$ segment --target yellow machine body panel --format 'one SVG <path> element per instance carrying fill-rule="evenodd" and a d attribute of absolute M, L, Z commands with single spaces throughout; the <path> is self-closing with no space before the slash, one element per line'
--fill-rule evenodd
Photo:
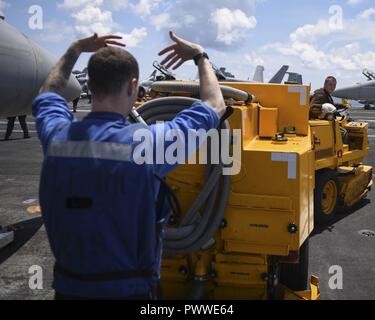
<path fill-rule="evenodd" d="M 232 191 L 229 198 L 226 218 L 229 225 L 222 232 L 222 238 L 225 244 L 224 251 L 231 252 L 261 253 L 273 255 L 286 256 L 292 251 L 298 251 L 301 245 L 313 230 L 313 208 L 310 204 L 313 197 L 313 187 L 314 179 L 313 175 L 314 157 L 312 151 L 307 151 L 310 144 L 309 138 L 305 137 L 298 142 L 291 141 L 284 145 L 273 144 L 272 141 L 255 141 L 245 147 L 242 156 L 242 169 L 240 174 L 232 178 Z M 294 225 L 298 228 L 296 233 L 289 232 L 288 228 Z"/>
<path fill-rule="evenodd" d="M 372 176 L 373 172 L 372 167 L 363 165 L 354 168 L 352 167 L 338 167 L 341 174 L 339 178 L 341 186 L 341 194 L 345 207 L 350 207 L 360 200 L 366 196 L 368 192 L 372 185 Z"/>
<path fill-rule="evenodd" d="M 314 172 L 314 153 L 311 149 L 311 139 L 309 130 L 307 97 L 310 88 L 305 86 L 288 88 L 288 86 L 268 85 L 250 85 L 246 90 L 266 100 L 244 106 L 235 106 L 233 115 L 229 119 L 231 129 L 241 129 L 241 140 L 233 143 L 241 142 L 241 159 L 234 159 L 242 165 L 239 173 L 232 176 L 231 190 L 225 216 L 226 226 L 216 234 L 216 248 L 208 254 L 209 259 L 197 260 L 197 255 L 176 258 L 167 257 L 163 260 L 162 275 L 164 292 L 167 298 L 184 298 L 191 289 L 191 282 L 183 273 L 204 274 L 201 266 L 197 272 L 198 262 L 206 261 L 206 273 L 215 269 L 215 280 L 207 281 L 207 287 L 211 289 L 211 297 L 217 299 L 261 299 L 266 297 L 267 281 L 263 278 L 268 269 L 268 256 L 287 256 L 293 252 L 297 252 L 314 228 L 313 209 Z M 180 201 L 183 213 L 189 208 L 200 192 L 204 184 L 204 165 L 185 165 L 176 170 L 168 176 L 167 181 Z M 270 124 L 274 127 L 270 136 L 282 128 L 295 128 L 296 132 L 284 143 L 273 142 L 270 138 L 259 138 L 259 131 L 267 131 Z M 258 121 L 263 109 L 267 113 L 265 121 Z M 287 118 L 288 114 L 295 114 L 294 119 Z M 264 104 L 273 108 L 263 108 Z"/>
<path fill-rule="evenodd" d="M 348 165 L 357 165 L 363 162 L 363 160 L 368 154 L 369 147 L 368 144 L 368 123 L 361 122 L 341 123 L 338 121 L 329 121 L 315 120 L 310 122 L 312 141 L 314 147 L 316 163 L 316 170 L 327 168 L 335 169 L 339 166 Z M 348 134 L 349 144 L 347 145 L 343 144 L 342 138 L 340 130 L 340 125 L 347 130 Z"/>
<path fill-rule="evenodd" d="M 282 131 L 286 128 L 296 128 L 297 134 L 304 135 L 308 135 L 309 133 L 308 123 L 309 115 L 309 107 L 310 87 L 302 85 L 261 84 L 255 83 L 230 83 L 223 82 L 222 84 L 242 90 L 252 94 L 256 97 L 256 102 L 260 103 L 263 108 L 274 108 L 278 109 L 278 131 Z"/>

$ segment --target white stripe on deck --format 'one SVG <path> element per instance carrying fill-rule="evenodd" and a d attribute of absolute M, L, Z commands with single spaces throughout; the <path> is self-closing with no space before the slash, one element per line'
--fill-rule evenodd
<path fill-rule="evenodd" d="M 359 119 L 375 119 L 375 116 L 373 117 L 368 116 L 364 115 L 354 115 L 350 114 L 350 117 L 354 119 L 354 120 Z"/>
<path fill-rule="evenodd" d="M 375 123 L 375 119 L 371 120 L 369 119 L 360 119 L 362 120 L 357 120 L 354 122 L 364 122 Z"/>
<path fill-rule="evenodd" d="M 77 113 L 89 113 L 92 111 L 90 110 L 77 110 L 76 114 Z M 9 122 L 7 121 L 0 121 L 0 124 L 6 124 Z M 25 122 L 28 124 L 35 124 L 35 122 Z M 18 119 L 16 119 L 15 124 L 19 123 Z M 73 111 L 69 111 L 73 114 L 74 115 Z M 30 116 L 31 118 L 31 115 Z"/>
<path fill-rule="evenodd" d="M 13 130 L 12 133 L 23 133 L 23 131 L 21 130 Z M 33 130 L 28 130 L 29 133 L 37 133 L 37 131 Z M 0 133 L 4 133 L 7 131 L 5 130 L 0 130 Z"/>
<path fill-rule="evenodd" d="M 8 122 L 4 121 L 0 121 L 0 125 L 7 125 Z M 35 122 L 26 122 L 28 126 L 29 125 L 35 125 Z M 17 122 L 15 122 L 15 125 L 20 124 Z"/>

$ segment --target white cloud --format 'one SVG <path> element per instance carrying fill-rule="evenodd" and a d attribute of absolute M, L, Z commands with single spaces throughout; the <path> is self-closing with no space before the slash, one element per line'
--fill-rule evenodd
<path fill-rule="evenodd" d="M 291 41 L 294 42 L 310 42 L 315 41 L 319 38 L 326 36 L 332 33 L 338 32 L 338 30 L 336 29 L 332 29 L 330 26 L 328 21 L 324 20 L 320 20 L 317 24 L 313 25 L 314 24 L 307 24 L 301 27 L 297 28 L 295 32 L 293 32 L 290 36 Z"/>
<path fill-rule="evenodd" d="M 128 0 L 65 0 L 59 6 L 72 11 L 71 15 L 74 19 L 75 22 L 74 27 L 75 31 L 81 36 L 89 36 L 96 32 L 100 35 L 114 33 L 123 36 L 123 40 L 130 48 L 138 47 L 143 40 L 147 37 L 147 29 L 143 27 L 141 28 L 135 28 L 128 34 L 122 32 L 120 23 L 119 25 L 114 21 L 112 12 L 128 8 L 130 4 Z"/>
<path fill-rule="evenodd" d="M 174 30 L 178 35 L 191 41 L 199 43 L 206 47 L 227 51 L 231 50 L 249 36 L 249 30 L 256 27 L 256 20 L 253 15 L 255 8 L 256 0 L 234 0 L 230 1 L 224 0 L 207 1 L 197 0 L 183 1 L 177 1 L 163 2 L 159 4 L 160 11 L 162 15 L 159 19 L 154 18 L 153 24 L 158 26 L 159 30 L 163 31 L 167 35 L 172 23 L 174 26 Z"/>
<path fill-rule="evenodd" d="M 294 56 L 300 60 L 305 67 L 320 70 L 330 70 L 334 69 L 344 71 L 356 71 L 367 66 L 375 66 L 375 60 L 371 60 L 375 54 L 371 52 L 366 52 L 361 48 L 368 43 L 375 43 L 375 37 L 374 33 L 375 27 L 375 22 L 368 20 L 364 21 L 363 19 L 375 14 L 375 10 L 371 8 L 366 10 L 353 19 L 348 19 L 343 30 L 329 28 L 329 21 L 324 20 L 320 20 L 315 24 L 307 24 L 296 29 L 290 36 L 290 41 L 286 43 L 277 43 L 267 46 L 276 50 L 280 53 L 287 56 Z M 326 41 L 328 36 L 330 36 L 330 42 Z M 342 42 L 347 42 L 343 46 Z"/>
<path fill-rule="evenodd" d="M 94 6 L 101 5 L 103 2 L 103 0 L 65 0 L 63 1 L 65 2 L 57 4 L 58 8 L 69 9 L 73 9 L 81 7 L 85 5 L 90 4 Z"/>
<path fill-rule="evenodd" d="M 363 0 L 347 0 L 347 4 L 350 5 L 354 6 L 359 4 L 363 2 Z"/>
<path fill-rule="evenodd" d="M 282 64 L 290 65 L 292 71 L 302 73 L 305 83 L 313 82 L 313 87 L 322 86 L 322 80 L 327 75 L 331 74 L 337 76 L 340 82 L 339 86 L 349 85 L 359 81 L 363 81 L 361 73 L 363 68 L 375 69 L 375 53 L 372 49 L 375 42 L 375 19 L 371 19 L 373 10 L 370 8 L 353 17 L 346 16 L 343 29 L 329 28 L 329 16 L 326 20 L 321 19 L 314 23 L 306 24 L 299 27 L 290 33 L 289 37 L 276 43 L 270 43 L 256 50 L 251 54 L 245 55 L 245 61 L 250 62 L 260 56 L 267 70 L 275 70 Z"/>
<path fill-rule="evenodd" d="M 187 14 L 189 15 L 186 15 L 183 19 L 183 23 L 187 26 L 192 26 L 196 21 L 195 17 L 191 15 Z"/>
<path fill-rule="evenodd" d="M 307 24 L 298 28 L 290 34 L 289 38 L 290 42 L 282 43 L 281 42 L 268 45 L 265 49 L 273 49 L 286 56 L 295 56 L 303 63 L 305 67 L 322 70 L 328 68 L 330 64 L 329 58 L 322 48 L 317 44 L 321 38 L 325 37 L 333 33 L 337 32 L 337 29 L 333 29 L 329 27 L 329 22 L 324 20 L 320 20 L 315 24 Z"/>
<path fill-rule="evenodd" d="M 257 22 L 254 16 L 249 17 L 242 11 L 238 9 L 234 10 L 231 10 L 227 8 L 221 8 L 215 10 L 211 15 L 211 20 L 216 26 L 217 30 L 217 34 L 216 41 L 221 42 L 229 46 L 233 43 L 237 42 L 244 34 L 248 29 L 252 29 L 256 27 Z"/>
<path fill-rule="evenodd" d="M 52 43 L 56 43 L 64 41 L 67 37 L 69 37 L 73 35 L 74 31 L 73 27 L 69 25 L 65 22 L 60 22 L 56 20 L 51 20 L 53 21 L 45 22 L 43 28 L 43 29 L 37 37 L 40 41 Z"/>
<path fill-rule="evenodd" d="M 245 61 L 251 65 L 256 66 L 260 65 L 264 65 L 265 63 L 265 61 L 254 51 L 251 52 L 244 55 Z"/>
<path fill-rule="evenodd" d="M 161 0 L 139 0 L 139 2 L 137 4 L 133 4 L 131 5 L 136 15 L 137 15 L 143 18 L 147 16 L 150 16 L 155 9 L 158 8 L 159 4 L 160 4 Z"/>
<path fill-rule="evenodd" d="M 114 11 L 118 11 L 129 7 L 129 0 L 64 0 L 63 3 L 58 3 L 56 7 L 66 9 L 68 10 L 75 9 L 88 5 L 96 6 L 100 6 L 104 5 Z"/>
<path fill-rule="evenodd" d="M 110 11 L 103 10 L 99 7 L 92 5 L 88 5 L 84 7 L 84 8 L 77 12 L 72 14 L 73 18 L 76 20 L 76 24 L 75 28 L 78 33 L 84 36 L 89 36 L 96 32 L 101 35 L 111 33 L 113 25 L 112 12 Z"/>
<path fill-rule="evenodd" d="M 105 4 L 107 4 L 112 10 L 117 11 L 121 10 L 126 9 L 129 7 L 129 0 L 105 0 Z"/>
<path fill-rule="evenodd" d="M 156 30 L 159 31 L 163 29 L 172 29 L 179 26 L 178 25 L 178 24 L 172 21 L 169 13 L 163 13 L 161 14 L 152 16 L 151 18 L 150 16 L 150 22 L 154 27 L 155 25 Z"/>
<path fill-rule="evenodd" d="M 123 39 L 121 41 L 125 43 L 128 49 L 129 48 L 134 48 L 139 47 L 140 43 L 147 37 L 147 29 L 143 27 L 144 28 L 135 28 L 128 34 L 117 32 L 116 35 L 122 36 Z"/>
<path fill-rule="evenodd" d="M 373 15 L 375 15 L 375 8 L 370 8 L 364 11 L 360 14 L 360 17 L 364 19 L 368 19 Z"/>

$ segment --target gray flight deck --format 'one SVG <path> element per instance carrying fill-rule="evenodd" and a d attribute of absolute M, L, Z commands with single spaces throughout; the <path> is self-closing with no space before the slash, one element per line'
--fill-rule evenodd
<path fill-rule="evenodd" d="M 0 249 L 0 299 L 53 299 L 53 292 L 51 284 L 53 260 L 44 228 L 41 224 L 41 219 L 38 214 L 34 215 L 27 212 L 27 208 L 37 204 L 39 176 L 42 158 L 41 148 L 35 132 L 35 119 L 29 115 L 28 120 L 31 138 L 27 140 L 22 139 L 23 135 L 19 125 L 16 121 L 15 130 L 10 141 L 2 141 L 6 127 L 6 119 L 0 119 L 0 225 L 5 226 L 15 224 L 20 235 L 17 243 L 6 248 L 6 252 Z M 363 200 L 351 211 L 338 215 L 335 222 L 322 228 L 317 228 L 310 240 L 310 273 L 319 276 L 322 295 L 322 299 L 375 299 L 375 238 L 370 231 L 361 236 L 360 231 L 365 230 L 375 231 L 375 193 L 373 190 L 367 198 Z M 351 112 L 353 119 L 369 121 L 370 154 L 366 162 L 375 167 L 375 111 L 368 111 L 356 109 Z M 34 265 L 42 266 L 44 283 L 41 290 L 29 290 L 29 268 Z M 329 267 L 339 265 L 343 271 L 343 290 L 332 290 L 329 286 Z M 84 99 L 79 105 L 77 116 L 79 120 L 89 112 L 90 107 Z M 5 260 L 4 255 L 9 257 L 1 264 L 1 259 Z"/>

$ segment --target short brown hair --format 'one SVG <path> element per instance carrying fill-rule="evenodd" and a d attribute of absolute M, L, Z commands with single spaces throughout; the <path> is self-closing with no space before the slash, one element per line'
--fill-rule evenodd
<path fill-rule="evenodd" d="M 333 76 L 328 76 L 325 80 L 325 86 L 328 82 L 333 81 L 336 83 L 337 83 L 337 79 Z"/>
<path fill-rule="evenodd" d="M 105 96 L 118 93 L 124 84 L 132 78 L 139 78 L 139 66 L 134 56 L 125 50 L 114 47 L 108 47 L 98 50 L 90 59 L 88 65 L 88 73 L 90 84 L 90 90 L 94 95 Z"/>

